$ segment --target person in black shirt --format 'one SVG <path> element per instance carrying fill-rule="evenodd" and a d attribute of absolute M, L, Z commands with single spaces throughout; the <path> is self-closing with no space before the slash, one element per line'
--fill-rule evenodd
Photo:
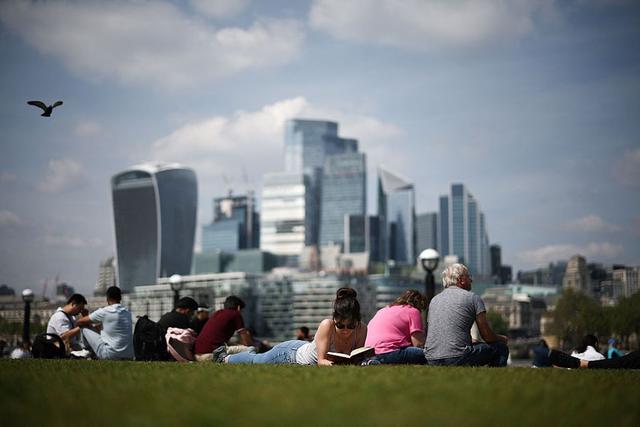
<path fill-rule="evenodd" d="M 191 297 L 183 297 L 178 302 L 175 309 L 170 312 L 164 314 L 157 323 L 161 328 L 164 336 L 166 333 L 168 328 L 172 327 L 177 328 L 186 329 L 190 327 L 190 322 L 194 312 L 197 310 L 198 306 L 197 302 Z"/>

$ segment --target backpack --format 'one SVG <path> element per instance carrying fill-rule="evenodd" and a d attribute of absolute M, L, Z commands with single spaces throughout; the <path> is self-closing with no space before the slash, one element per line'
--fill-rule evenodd
<path fill-rule="evenodd" d="M 196 335 L 193 329 L 184 329 L 169 327 L 165 336 L 167 344 L 167 351 L 173 358 L 179 362 L 186 362 L 195 360 L 194 348 L 196 339 Z"/>
<path fill-rule="evenodd" d="M 147 361 L 154 360 L 167 360 L 166 346 L 161 327 L 155 322 L 149 319 L 147 315 L 139 316 L 134 329 L 133 339 L 135 359 Z"/>
<path fill-rule="evenodd" d="M 66 358 L 66 348 L 64 342 L 57 334 L 49 333 L 43 333 L 36 336 L 33 342 L 31 351 L 34 358 L 49 359 L 57 359 Z"/>

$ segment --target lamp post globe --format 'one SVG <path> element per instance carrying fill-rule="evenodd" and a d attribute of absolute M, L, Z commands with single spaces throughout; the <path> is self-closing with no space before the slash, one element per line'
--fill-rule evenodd
<path fill-rule="evenodd" d="M 175 274 L 171 276 L 170 275 L 169 280 L 170 286 L 174 293 L 174 309 L 177 305 L 180 297 L 179 295 L 180 291 L 183 287 L 183 285 L 182 276 L 178 274 Z"/>
<path fill-rule="evenodd" d="M 433 272 L 437 267 L 439 262 L 439 253 L 434 249 L 429 248 L 422 251 L 418 258 L 420 262 L 426 273 L 425 278 L 425 294 L 429 304 L 435 293 L 435 282 Z"/>
<path fill-rule="evenodd" d="M 25 304 L 24 311 L 23 334 L 23 343 L 30 343 L 30 305 L 34 298 L 34 292 L 30 289 L 26 289 L 22 291 L 22 298 Z"/>

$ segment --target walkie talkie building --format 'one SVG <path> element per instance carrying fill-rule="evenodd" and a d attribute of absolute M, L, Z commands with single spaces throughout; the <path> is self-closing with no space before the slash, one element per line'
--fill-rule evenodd
<path fill-rule="evenodd" d="M 197 202 L 197 182 L 195 172 L 178 164 L 146 163 L 131 168 L 112 177 L 112 193 L 116 246 L 118 284 L 125 291 L 132 291 L 134 286 L 155 284 L 158 277 L 168 277 L 174 274 L 190 274 L 195 233 Z"/>

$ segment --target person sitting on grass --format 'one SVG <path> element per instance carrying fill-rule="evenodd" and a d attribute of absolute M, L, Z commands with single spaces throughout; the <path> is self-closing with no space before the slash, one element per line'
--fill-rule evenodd
<path fill-rule="evenodd" d="M 617 340 L 613 337 L 608 340 L 608 345 L 607 358 L 610 359 L 621 357 L 625 354 L 617 348 Z"/>
<path fill-rule="evenodd" d="M 134 358 L 132 327 L 132 318 L 131 314 L 121 303 L 121 289 L 115 286 L 110 286 L 106 292 L 107 306 L 96 310 L 87 316 L 84 316 L 77 320 L 77 325 L 82 327 L 82 337 L 99 359 L 129 360 Z M 100 334 L 91 328 L 92 324 L 102 324 L 102 329 Z"/>
<path fill-rule="evenodd" d="M 487 366 L 506 366 L 509 354 L 506 336 L 495 334 L 487 320 L 485 304 L 479 296 L 471 292 L 472 279 L 466 266 L 456 263 L 446 267 L 442 274 L 444 290 L 433 298 L 428 309 L 428 329 L 425 350 L 425 356 L 429 365 Z M 470 331 L 475 320 L 480 334 L 484 342 L 472 343 Z"/>
<path fill-rule="evenodd" d="M 76 325 L 76 317 L 84 311 L 87 302 L 84 296 L 80 294 L 73 294 L 67 301 L 63 307 L 59 307 L 51 316 L 48 322 L 46 332 L 52 334 L 57 334 L 67 345 L 70 350 L 82 352 L 85 357 L 87 354 L 83 352 L 83 347 L 78 338 L 81 332 L 81 328 Z"/>
<path fill-rule="evenodd" d="M 368 331 L 365 346 L 374 347 L 376 355 L 367 360 L 367 364 L 426 364 L 423 348 L 425 341 L 425 336 L 421 311 L 426 309 L 428 303 L 425 296 L 416 290 L 407 290 L 390 305 L 379 310 L 368 324 Z"/>
<path fill-rule="evenodd" d="M 230 352 L 226 344 L 237 331 L 242 346 L 236 346 L 231 350 L 235 352 L 245 350 L 254 344 L 250 333 L 245 327 L 241 311 L 245 306 L 244 301 L 236 296 L 232 295 L 227 297 L 224 303 L 224 308 L 213 313 L 196 338 L 195 347 L 195 357 L 197 361 L 211 361 L 213 356 L 213 351 L 221 346 L 225 346 L 225 351 Z"/>
<path fill-rule="evenodd" d="M 598 340 L 596 336 L 589 334 L 584 336 L 580 345 L 574 352 L 570 355 L 578 359 L 590 361 L 606 359 L 598 350 Z"/>
<path fill-rule="evenodd" d="M 633 351 L 621 357 L 610 359 L 606 359 L 590 361 L 576 358 L 557 350 L 551 350 L 549 356 L 551 363 L 557 367 L 571 368 L 575 369 L 580 368 L 587 369 L 640 369 L 640 351 Z"/>
<path fill-rule="evenodd" d="M 319 325 L 313 341 L 294 340 L 286 341 L 275 346 L 267 352 L 258 354 L 254 350 L 227 356 L 224 347 L 217 348 L 214 352 L 214 361 L 233 364 L 288 364 L 311 365 L 330 365 L 334 363 L 327 358 L 328 351 L 347 353 L 364 345 L 367 333 L 367 327 L 361 321 L 360 307 L 356 291 L 350 288 L 341 288 L 337 290 L 332 319 L 324 319 Z"/>
<path fill-rule="evenodd" d="M 208 307 L 204 305 L 199 305 L 195 315 L 191 321 L 190 328 L 194 330 L 197 336 L 199 335 L 209 318 L 209 311 Z"/>
<path fill-rule="evenodd" d="M 532 367 L 537 368 L 543 368 L 552 367 L 548 356 L 549 352 L 549 348 L 545 339 L 541 339 L 537 345 L 532 349 L 533 356 Z"/>
<path fill-rule="evenodd" d="M 310 331 L 308 327 L 304 326 L 302 326 L 296 329 L 296 339 L 299 340 L 307 341 L 311 342 L 313 339 L 310 335 Z"/>
<path fill-rule="evenodd" d="M 159 319 L 158 324 L 162 330 L 164 337 L 169 327 L 184 329 L 190 328 L 192 315 L 199 308 L 197 303 L 192 297 L 184 297 L 179 299 L 174 310 L 166 313 Z"/>

